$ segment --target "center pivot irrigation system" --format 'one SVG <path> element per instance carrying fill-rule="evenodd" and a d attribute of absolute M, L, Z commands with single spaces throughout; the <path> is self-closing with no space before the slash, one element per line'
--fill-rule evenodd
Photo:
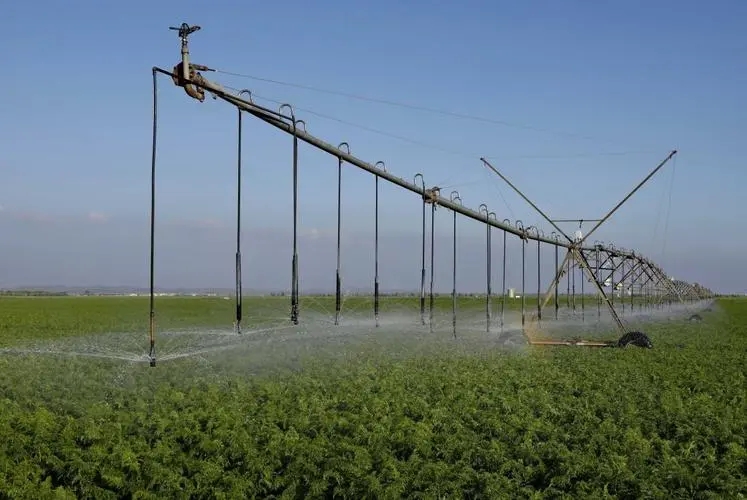
<path fill-rule="evenodd" d="M 521 318 L 522 330 L 530 344 L 547 345 L 622 346 L 630 343 L 651 347 L 644 334 L 629 331 L 616 311 L 615 292 L 623 308 L 629 294 L 629 308 L 695 301 L 713 297 L 711 291 L 698 285 L 672 279 L 657 265 L 642 255 L 596 241 L 590 246 L 586 243 L 590 236 L 678 152 L 673 151 L 601 219 L 584 219 L 596 223 L 584 236 L 578 230 L 572 238 L 557 225 L 571 220 L 552 220 L 485 158 L 480 158 L 483 165 L 500 177 L 545 219 L 555 229 L 549 237 L 536 227 L 525 228 L 520 221 L 500 220 L 483 203 L 477 211 L 464 207 L 457 192 L 452 192 L 448 198 L 442 197 L 438 186 L 427 188 L 423 176 L 418 173 L 411 183 L 389 173 L 382 162 L 371 164 L 353 156 L 346 142 L 336 147 L 306 132 L 305 121 L 296 118 L 292 106 L 285 104 L 277 112 L 255 104 L 252 100 L 250 91 L 244 90 L 235 95 L 226 91 L 224 87 L 205 78 L 201 73 L 216 70 L 190 62 L 187 37 L 201 28 L 184 24 L 169 29 L 176 30 L 181 41 L 181 61 L 170 71 L 153 66 L 153 138 L 151 184 L 149 361 L 151 366 L 156 365 L 154 287 L 157 107 L 157 74 L 167 75 L 192 98 L 203 103 L 207 93 L 238 108 L 238 128 L 236 276 L 236 309 L 235 326 L 237 333 L 241 333 L 242 310 L 241 255 L 241 112 L 247 113 L 293 137 L 293 233 L 291 265 L 290 324 L 299 325 L 298 194 L 298 144 L 299 140 L 338 158 L 337 195 L 337 250 L 335 324 L 339 324 L 341 303 L 340 252 L 340 216 L 341 170 L 345 162 L 375 176 L 375 232 L 373 294 L 373 314 L 377 328 L 379 324 L 379 178 L 422 197 L 422 263 L 420 277 L 420 318 L 422 325 L 426 325 L 426 206 L 431 205 L 430 286 L 429 323 L 432 329 L 434 305 L 433 280 L 434 215 L 437 205 L 453 211 L 455 228 L 457 214 L 485 224 L 487 236 L 486 287 L 487 291 L 485 308 L 487 331 L 491 329 L 492 308 L 491 269 L 491 228 L 503 230 L 503 298 L 501 302 L 500 323 L 502 328 L 506 293 L 506 236 L 510 234 L 520 238 L 522 251 L 522 275 Z M 545 340 L 537 338 L 535 326 L 541 320 L 544 309 L 554 297 L 554 317 L 558 318 L 559 301 L 558 292 L 563 276 L 568 278 L 568 307 L 576 308 L 575 285 L 575 269 L 579 269 L 597 291 L 597 314 L 601 316 L 602 304 L 606 306 L 622 337 L 617 342 L 596 342 L 573 340 Z M 526 322 L 525 287 L 526 247 L 531 240 L 537 243 L 537 310 Z M 556 273 L 543 298 L 541 291 L 540 268 L 541 244 L 554 247 Z M 456 284 L 453 289 L 453 329 L 456 336 Z M 559 249 L 565 249 L 565 258 L 559 263 Z M 585 308 L 582 278 L 581 308 Z M 584 220 L 574 220 L 581 226 Z"/>

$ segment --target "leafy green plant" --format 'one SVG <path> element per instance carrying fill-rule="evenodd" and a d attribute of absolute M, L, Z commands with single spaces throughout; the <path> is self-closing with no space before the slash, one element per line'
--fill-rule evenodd
<path fill-rule="evenodd" d="M 4 354 L 0 356 L 0 497 L 6 498 L 323 497 L 360 498 L 506 497 L 513 498 L 739 498 L 747 493 L 747 405 L 744 354 L 747 349 L 747 300 L 721 300 L 718 311 L 704 314 L 704 322 L 659 324 L 648 330 L 656 349 L 532 348 L 515 354 L 501 351 L 457 352 L 448 346 L 392 357 L 384 349 L 366 350 L 343 358 L 309 357 L 300 371 L 253 376 L 221 369 L 219 361 L 205 369 L 195 360 L 174 361 L 151 370 L 143 364 L 53 356 Z M 107 324 L 139 326 L 140 307 L 124 310 L 113 320 L 96 299 L 87 298 L 66 316 L 52 304 L 25 315 L 28 306 L 16 301 L 14 313 L 2 312 L 2 338 L 9 342 L 28 329 L 46 336 L 55 336 L 55 321 L 65 336 L 79 328 L 94 333 Z M 190 324 L 211 323 L 213 316 L 199 308 L 225 307 L 175 299 L 163 308 L 191 309 Z M 79 300 L 60 298 L 12 298 L 17 301 Z"/>

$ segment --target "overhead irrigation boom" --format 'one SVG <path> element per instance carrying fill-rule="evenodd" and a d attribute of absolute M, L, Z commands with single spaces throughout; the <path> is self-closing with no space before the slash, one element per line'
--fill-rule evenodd
<path fill-rule="evenodd" d="M 649 282 L 665 288 L 673 295 L 691 298 L 707 296 L 711 291 L 681 282 L 674 286 L 660 268 L 638 253 L 595 242 L 592 246 L 584 245 L 588 237 L 622 205 L 638 189 L 677 152 L 672 152 L 651 174 L 602 219 L 595 219 L 596 225 L 588 234 L 580 238 L 574 238 L 566 234 L 556 223 L 562 220 L 552 220 L 485 159 L 481 157 L 482 162 L 502 178 L 553 226 L 557 232 L 549 237 L 535 227 L 526 228 L 518 221 L 512 225 L 507 219 L 501 220 L 483 204 L 477 211 L 466 207 L 455 192 L 448 197 L 442 196 L 438 186 L 426 187 L 422 174 L 417 174 L 411 183 L 390 173 L 380 161 L 372 164 L 353 155 L 347 143 L 335 146 L 308 133 L 303 120 L 297 119 L 292 107 L 286 104 L 277 111 L 256 104 L 251 97 L 251 92 L 245 90 L 236 95 L 226 91 L 224 87 L 204 77 L 203 73 L 215 71 L 207 66 L 191 63 L 188 43 L 189 36 L 201 28 L 184 23 L 180 26 L 169 28 L 177 31 L 181 42 L 181 59 L 170 71 L 156 67 L 152 68 L 154 96 L 152 173 L 151 178 L 150 327 L 150 365 L 155 365 L 154 277 L 154 245 L 156 145 L 156 74 L 167 75 L 193 99 L 203 102 L 207 93 L 236 107 L 239 113 L 239 132 L 237 176 L 239 191 L 237 198 L 236 277 L 236 331 L 240 334 L 242 317 L 241 290 L 240 212 L 241 208 L 241 113 L 245 112 L 293 137 L 293 238 L 291 312 L 291 322 L 298 325 L 298 268 L 297 239 L 298 140 L 338 158 L 337 191 L 337 251 L 335 324 L 338 324 L 340 309 L 340 208 L 342 163 L 348 163 L 375 176 L 376 184 L 376 236 L 374 290 L 374 313 L 378 327 L 378 297 L 379 293 L 378 258 L 378 233 L 379 179 L 416 194 L 423 200 L 423 239 L 420 296 L 421 322 L 425 325 L 425 257 L 426 205 L 431 203 L 431 274 L 430 295 L 431 329 L 433 321 L 433 215 L 437 205 L 487 226 L 487 295 L 486 307 L 488 332 L 491 318 L 490 247 L 490 228 L 504 231 L 503 289 L 505 299 L 505 234 L 513 234 L 522 240 L 522 257 L 525 244 L 530 241 L 537 242 L 538 262 L 540 243 L 555 247 L 557 272 L 544 303 L 538 302 L 538 317 L 554 289 L 557 315 L 557 288 L 567 266 L 570 270 L 570 262 L 581 267 L 594 283 L 600 296 L 607 303 L 618 328 L 626 334 L 625 327 L 617 315 L 613 304 L 605 292 L 605 281 L 600 281 L 600 271 L 606 271 L 605 265 L 632 262 L 620 281 L 631 287 L 639 285 L 641 292 Z M 568 250 L 563 263 L 558 266 L 557 251 L 560 247 Z M 454 332 L 456 333 L 456 306 L 453 302 Z M 456 272 L 454 268 L 454 282 L 453 297 L 456 297 Z M 501 309 L 501 326 L 503 323 L 503 303 Z M 456 217 L 453 232 L 456 241 Z M 639 281 L 645 275 L 647 282 Z M 592 269 L 591 259 L 597 269 Z M 534 343 L 549 343 L 543 340 Z"/>

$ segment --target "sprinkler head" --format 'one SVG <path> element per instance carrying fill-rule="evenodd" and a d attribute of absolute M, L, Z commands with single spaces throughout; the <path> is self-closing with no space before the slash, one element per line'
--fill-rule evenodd
<path fill-rule="evenodd" d="M 150 367 L 155 367 L 156 365 L 156 359 L 155 357 L 151 357 L 150 360 L 150 364 L 149 362 Z"/>

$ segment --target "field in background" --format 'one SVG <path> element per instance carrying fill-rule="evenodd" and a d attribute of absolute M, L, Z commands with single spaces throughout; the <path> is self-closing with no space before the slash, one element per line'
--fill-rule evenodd
<path fill-rule="evenodd" d="M 404 349 L 400 337 L 369 338 L 340 351 L 336 345 L 310 343 L 300 351 L 282 336 L 265 352 L 275 332 L 209 355 L 178 358 L 154 368 L 118 359 L 7 351 L 0 356 L 0 492 L 7 497 L 68 498 L 79 496 L 159 498 L 178 496 L 251 496 L 432 497 L 528 497 L 538 492 L 555 497 L 690 498 L 737 498 L 747 492 L 747 404 L 744 354 L 747 350 L 747 300 L 723 299 L 697 323 L 681 317 L 647 326 L 655 349 L 526 348 L 516 352 L 490 348 L 490 343 L 418 340 L 419 349 Z M 147 298 L 0 298 L 0 342 L 6 346 L 47 339 L 68 340 L 79 349 L 79 336 L 92 345 L 118 334 L 111 348 L 122 349 L 125 337 L 144 343 L 148 311 Z M 158 298 L 158 330 L 232 328 L 233 302 L 224 299 Z M 287 318 L 288 297 L 253 303 L 249 297 L 244 306 Z M 302 312 L 334 310 L 334 300 L 302 304 Z M 259 362 L 278 363 L 278 370 L 257 373 L 253 365 Z M 438 310 L 450 315 L 451 299 L 440 298 Z M 418 316 L 416 298 L 404 308 Z M 484 299 L 476 299 L 477 314 Z"/>
<path fill-rule="evenodd" d="M 0 297 L 0 348 L 30 340 L 55 339 L 93 334 L 112 333 L 132 334 L 141 341 L 148 331 L 149 305 L 148 297 L 95 296 L 67 297 L 7 297 Z M 234 298 L 212 297 L 156 297 L 156 332 L 201 329 L 231 329 L 235 316 Z M 243 298 L 243 323 L 246 329 L 288 326 L 290 317 L 290 298 L 278 296 L 249 296 Z M 300 296 L 300 315 L 302 323 L 329 323 L 334 318 L 335 296 Z M 420 316 L 419 297 L 386 296 L 380 299 L 380 316 L 385 323 L 390 315 L 396 321 L 406 315 L 406 321 L 418 323 Z M 583 316 L 593 330 L 600 310 L 603 318 L 608 318 L 605 306 L 598 307 L 596 297 L 586 296 L 583 301 L 577 295 L 575 314 L 567 305 L 570 300 L 561 295 L 559 300 L 561 320 L 571 318 L 578 324 Z M 481 324 L 485 322 L 486 296 L 458 296 L 457 301 L 457 319 L 459 327 L 463 327 L 465 318 L 470 320 L 465 324 L 474 329 L 484 329 L 483 324 L 474 325 L 476 317 Z M 342 316 L 357 319 L 373 319 L 373 297 L 352 296 L 342 300 Z M 444 295 L 435 297 L 434 307 L 440 327 L 451 326 L 452 298 Z M 507 298 L 505 308 L 508 317 L 515 323 L 521 308 L 521 299 Z M 500 324 L 501 297 L 497 296 L 491 301 L 493 329 Z M 526 295 L 525 309 L 527 320 L 537 312 L 537 296 Z M 543 313 L 548 325 L 553 322 L 554 307 L 552 299 Z M 623 307 L 621 300 L 617 300 L 619 313 L 630 314 L 631 305 L 628 297 Z M 637 313 L 641 313 L 642 300 L 637 298 L 632 309 Z M 659 309 L 651 308 L 649 313 L 672 310 L 663 304 Z M 603 327 L 603 333 L 617 333 L 608 325 Z M 426 296 L 426 320 L 428 317 L 429 300 Z"/>

